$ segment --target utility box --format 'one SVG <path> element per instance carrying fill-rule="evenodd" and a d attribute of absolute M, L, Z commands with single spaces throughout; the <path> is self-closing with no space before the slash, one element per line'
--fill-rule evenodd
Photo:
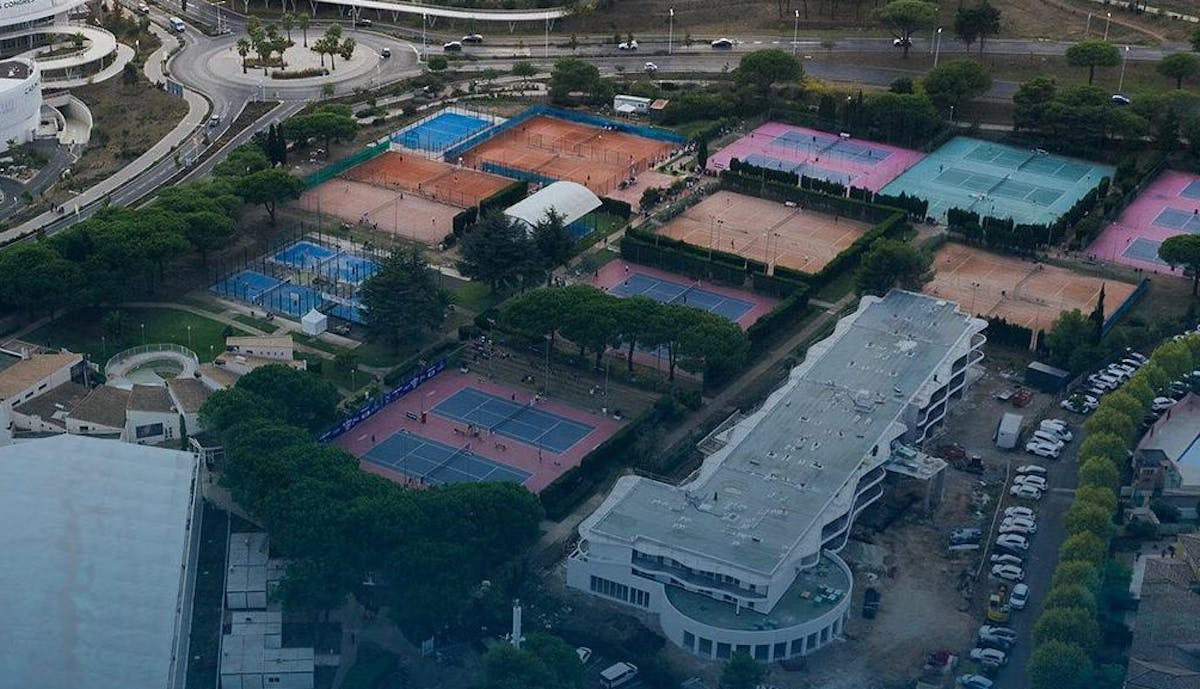
<path fill-rule="evenodd" d="M 1025 383 L 1043 392 L 1054 394 L 1066 388 L 1072 375 L 1067 371 L 1036 361 L 1028 365 L 1025 372 Z"/>
<path fill-rule="evenodd" d="M 1002 449 L 1012 449 L 1016 447 L 1020 434 L 1023 421 L 1023 416 L 1018 414 L 1009 413 L 1005 413 L 1001 419 L 994 438 L 996 446 Z"/>

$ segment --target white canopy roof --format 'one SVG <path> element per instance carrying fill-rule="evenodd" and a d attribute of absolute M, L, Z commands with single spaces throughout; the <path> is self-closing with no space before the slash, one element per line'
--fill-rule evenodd
<path fill-rule="evenodd" d="M 559 181 L 548 185 L 539 191 L 505 210 L 506 216 L 524 221 L 528 226 L 533 227 L 545 218 L 549 210 L 553 209 L 562 216 L 564 224 L 571 224 L 602 205 L 601 201 L 594 193 L 581 184 L 568 181 Z"/>

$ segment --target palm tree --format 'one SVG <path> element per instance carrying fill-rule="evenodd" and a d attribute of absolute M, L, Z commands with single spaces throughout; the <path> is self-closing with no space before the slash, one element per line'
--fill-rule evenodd
<path fill-rule="evenodd" d="M 356 40 L 351 37 L 347 37 L 341 44 L 338 51 L 340 55 L 344 60 L 348 61 L 352 59 L 352 56 L 356 47 Z"/>
<path fill-rule="evenodd" d="M 243 74 L 247 74 L 247 63 L 246 59 L 251 50 L 251 46 L 250 41 L 244 37 L 238 39 L 236 45 L 237 53 L 241 56 L 242 60 Z"/>
<path fill-rule="evenodd" d="M 310 20 L 308 13 L 302 11 L 297 18 L 297 23 L 303 34 L 303 43 L 304 47 L 308 47 L 307 40 L 307 29 L 309 28 Z"/>
<path fill-rule="evenodd" d="M 284 13 L 281 18 L 281 25 L 287 36 L 288 43 L 291 43 L 291 32 L 294 22 L 294 16 L 289 13 Z"/>

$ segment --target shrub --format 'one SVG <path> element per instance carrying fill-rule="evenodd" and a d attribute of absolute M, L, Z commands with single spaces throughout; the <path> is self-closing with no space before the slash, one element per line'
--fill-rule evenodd
<path fill-rule="evenodd" d="M 1180 510 L 1174 505 L 1161 499 L 1153 499 L 1150 504 L 1150 509 L 1162 523 L 1174 523 L 1179 521 L 1180 517 Z"/>
<path fill-rule="evenodd" d="M 298 70 L 277 70 L 270 73 L 271 78 L 280 80 L 297 79 L 329 75 L 328 69 L 317 67 Z"/>

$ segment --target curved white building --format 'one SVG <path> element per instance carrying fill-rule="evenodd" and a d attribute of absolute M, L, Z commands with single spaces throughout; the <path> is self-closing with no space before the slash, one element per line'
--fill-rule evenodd
<path fill-rule="evenodd" d="M 8 150 L 10 141 L 17 146 L 33 140 L 39 124 L 42 101 L 40 72 L 36 64 L 30 60 L 16 58 L 0 61 L 0 152 Z"/>
<path fill-rule="evenodd" d="M 0 0 L 0 58 L 18 57 L 36 61 L 44 87 L 49 90 L 79 86 L 112 77 L 123 64 L 117 64 L 132 58 L 133 49 L 118 45 L 115 37 L 107 30 L 84 23 L 86 15 L 85 0 Z M 82 45 L 75 47 L 74 39 L 77 34 L 83 36 Z"/>
<path fill-rule="evenodd" d="M 854 519 L 883 493 L 882 483 L 894 442 L 919 440 L 941 421 L 949 401 L 962 395 L 969 367 L 981 359 L 985 322 L 960 311 L 954 303 L 910 292 L 893 291 L 883 298 L 864 296 L 857 312 L 841 320 L 830 337 L 812 346 L 781 388 L 772 393 L 762 407 L 720 436 L 726 443 L 679 487 L 633 475 L 621 478 L 600 508 L 579 525 L 580 543 L 568 561 L 567 582 L 575 588 L 656 614 L 665 637 L 700 657 L 724 660 L 740 650 L 765 663 L 805 655 L 836 639 L 849 617 L 852 573 L 836 553 L 845 545 Z"/>

